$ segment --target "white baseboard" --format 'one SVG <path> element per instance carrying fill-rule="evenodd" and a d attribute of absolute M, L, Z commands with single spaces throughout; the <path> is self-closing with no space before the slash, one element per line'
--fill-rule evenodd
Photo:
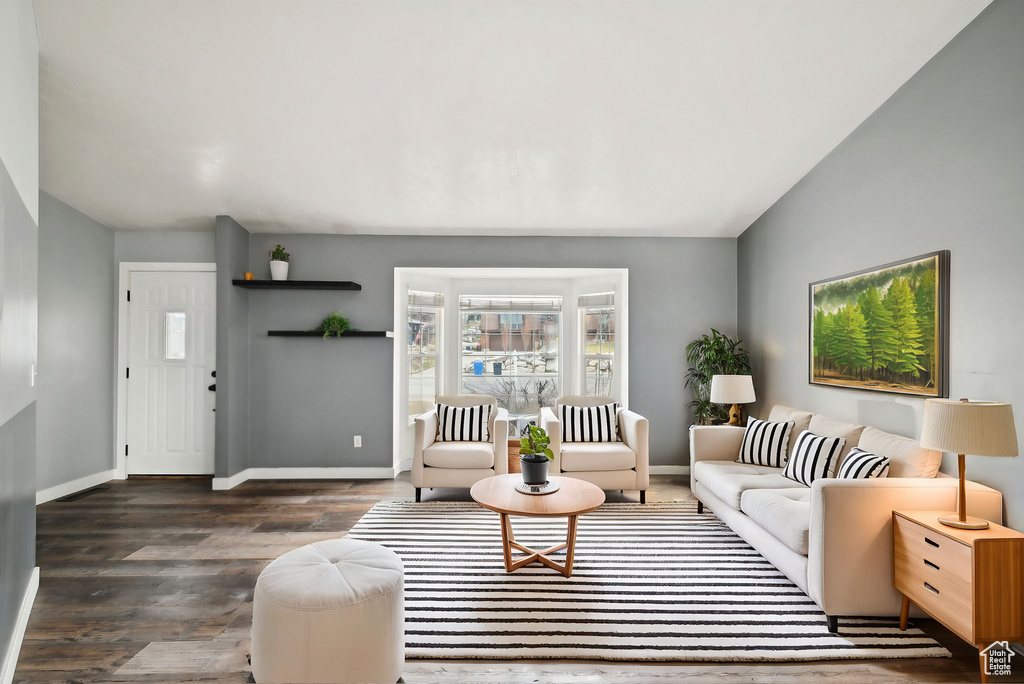
<path fill-rule="evenodd" d="M 0 664 L 0 684 L 12 684 L 18 659 L 32 608 L 39 584 L 40 572 L 39 567 L 35 567 L 31 573 L 29 583 L 25 591 L 16 620 L 13 633 L 3 660 Z"/>
<path fill-rule="evenodd" d="M 119 479 L 116 470 L 112 469 L 80 478 L 76 480 L 42 490 L 37 492 L 36 499 L 37 505 L 107 482 L 114 479 Z"/>
<path fill-rule="evenodd" d="M 413 459 L 409 458 L 401 461 L 396 469 L 396 473 L 401 472 L 412 471 Z"/>
<path fill-rule="evenodd" d="M 393 479 L 397 473 L 394 467 L 272 467 L 268 468 L 249 468 L 227 478 L 214 478 L 212 488 L 216 490 L 228 490 L 248 480 L 335 479 L 339 480 L 356 479 Z"/>
<path fill-rule="evenodd" d="M 229 477 L 214 477 L 212 481 L 212 489 L 216 491 L 223 490 L 229 490 L 249 479 L 250 470 L 246 469 Z"/>
<path fill-rule="evenodd" d="M 689 466 L 669 465 L 653 465 L 649 467 L 649 473 L 652 475 L 689 475 L 690 470 Z"/>

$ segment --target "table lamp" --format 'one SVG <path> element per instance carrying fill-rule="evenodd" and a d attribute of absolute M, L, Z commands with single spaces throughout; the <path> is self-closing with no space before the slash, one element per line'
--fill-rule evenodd
<path fill-rule="evenodd" d="M 989 521 L 966 516 L 965 469 L 965 454 L 992 456 L 1015 456 L 1019 453 L 1014 420 L 1011 405 L 1007 403 L 940 399 L 928 399 L 925 403 L 921 440 L 922 448 L 958 454 L 959 484 L 956 515 L 939 517 L 941 524 L 956 528 L 976 530 L 989 528 Z"/>
<path fill-rule="evenodd" d="M 740 404 L 753 403 L 756 399 L 751 375 L 713 375 L 711 384 L 710 397 L 710 402 L 718 404 L 732 404 L 729 415 L 730 419 L 728 425 L 737 426 L 741 425 L 741 409 Z"/>

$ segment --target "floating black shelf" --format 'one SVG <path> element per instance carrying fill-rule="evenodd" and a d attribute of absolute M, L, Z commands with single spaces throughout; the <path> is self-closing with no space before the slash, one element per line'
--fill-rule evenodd
<path fill-rule="evenodd" d="M 233 285 L 250 289 L 281 289 L 304 290 L 341 290 L 358 291 L 362 289 L 361 284 L 350 281 L 324 281 L 290 280 L 279 281 L 269 280 L 255 280 L 233 279 Z"/>
<path fill-rule="evenodd" d="M 268 330 L 268 336 L 293 337 L 323 337 L 323 332 L 317 331 L 272 330 Z M 365 331 L 364 330 L 343 332 L 340 337 L 382 337 L 393 338 L 395 334 L 391 331 Z M 329 339 L 334 339 L 339 336 L 332 334 Z"/>

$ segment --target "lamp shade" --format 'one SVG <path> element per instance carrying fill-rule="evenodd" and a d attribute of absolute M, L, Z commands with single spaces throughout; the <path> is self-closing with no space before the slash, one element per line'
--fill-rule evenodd
<path fill-rule="evenodd" d="M 756 400 L 751 375 L 714 375 L 712 379 L 710 397 L 711 403 L 726 404 L 740 404 L 751 403 Z"/>
<path fill-rule="evenodd" d="M 925 404 L 921 440 L 922 448 L 951 453 L 991 456 L 1016 456 L 1018 452 L 1018 443 L 1011 404 L 998 402 L 959 401 L 943 399 L 928 399 Z"/>

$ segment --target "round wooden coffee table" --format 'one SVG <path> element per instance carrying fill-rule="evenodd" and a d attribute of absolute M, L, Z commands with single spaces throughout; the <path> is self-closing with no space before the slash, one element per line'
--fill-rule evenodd
<path fill-rule="evenodd" d="M 473 485 L 470 492 L 473 499 L 482 506 L 500 514 L 505 569 L 508 573 L 534 562 L 539 562 L 562 573 L 566 578 L 572 574 L 578 516 L 596 510 L 605 502 L 604 492 L 597 486 L 585 481 L 569 477 L 557 477 L 560 488 L 553 493 L 541 495 L 522 494 L 514 489 L 514 485 L 523 478 L 521 474 L 508 474 L 483 479 Z M 568 517 L 567 542 L 539 551 L 532 549 L 515 542 L 509 515 L 541 517 Z M 548 557 L 551 553 L 566 549 L 565 564 L 560 564 Z M 513 558 L 513 548 L 527 555 L 521 558 Z"/>

